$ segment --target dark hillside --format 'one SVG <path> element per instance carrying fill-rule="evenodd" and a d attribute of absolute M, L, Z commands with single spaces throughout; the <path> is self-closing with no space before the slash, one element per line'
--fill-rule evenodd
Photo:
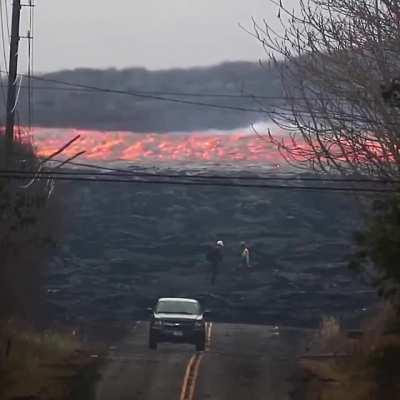
<path fill-rule="evenodd" d="M 35 81 L 34 100 L 34 121 L 37 126 L 81 128 L 107 130 L 126 130 L 144 132 L 189 131 L 211 129 L 233 129 L 263 119 L 262 115 L 257 113 L 217 110 L 211 108 L 161 101 L 150 98 L 133 97 L 116 94 L 87 92 L 49 82 Z M 280 84 L 276 71 L 263 68 L 260 65 L 246 62 L 233 62 L 210 67 L 154 71 L 138 68 L 119 70 L 113 69 L 103 70 L 81 69 L 59 72 L 43 75 L 44 79 L 51 79 L 83 84 L 104 88 L 140 92 L 169 92 L 237 94 L 275 96 L 280 95 Z M 252 99 L 211 97 L 185 97 L 173 95 L 162 95 L 166 97 L 240 107 L 260 109 L 260 102 Z M 20 99 L 21 117 L 26 116 L 26 94 L 23 89 Z M 264 99 L 261 104 L 267 104 Z"/>

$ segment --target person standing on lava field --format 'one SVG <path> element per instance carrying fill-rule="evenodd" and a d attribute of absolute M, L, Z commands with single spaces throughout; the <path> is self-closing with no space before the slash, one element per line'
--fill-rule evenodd
<path fill-rule="evenodd" d="M 241 242 L 240 249 L 240 268 L 242 271 L 247 270 L 248 270 L 251 268 L 250 261 L 250 252 L 245 242 Z"/>
<path fill-rule="evenodd" d="M 220 266 L 223 260 L 223 252 L 224 244 L 222 240 L 218 240 L 215 245 L 209 248 L 206 258 L 210 265 L 211 284 L 214 285 L 216 281 Z"/>

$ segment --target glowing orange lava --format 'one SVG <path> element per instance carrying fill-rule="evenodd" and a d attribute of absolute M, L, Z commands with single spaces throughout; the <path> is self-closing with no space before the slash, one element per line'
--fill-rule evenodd
<path fill-rule="evenodd" d="M 253 133 L 239 132 L 224 133 L 218 132 L 212 133 L 208 132 L 184 134 L 142 134 L 126 132 L 108 132 L 81 130 L 55 129 L 45 128 L 35 128 L 32 133 L 32 140 L 40 155 L 45 156 L 50 155 L 75 136 L 80 135 L 80 139 L 63 152 L 63 157 L 70 157 L 83 150 L 87 152 L 80 159 L 99 162 L 114 161 L 139 162 L 206 162 L 221 163 L 244 162 L 272 164 L 276 164 L 282 161 L 281 157 L 275 148 L 265 140 Z"/>

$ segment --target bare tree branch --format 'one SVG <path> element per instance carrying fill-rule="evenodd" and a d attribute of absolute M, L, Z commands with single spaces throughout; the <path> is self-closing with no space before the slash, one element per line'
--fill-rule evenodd
<path fill-rule="evenodd" d="M 260 22 L 253 18 L 251 34 L 262 44 L 270 62 L 279 67 L 285 101 L 267 114 L 272 120 L 289 133 L 289 138 L 285 140 L 269 134 L 268 138 L 289 161 L 302 168 L 312 168 L 318 171 L 335 171 L 343 174 L 358 173 L 392 178 L 399 173 L 400 157 L 400 3 L 394 0 L 300 0 L 300 9 L 296 12 L 286 8 L 283 1 L 270 0 L 277 8 L 277 14 L 282 26 L 282 33 L 277 32 L 265 19 Z"/>

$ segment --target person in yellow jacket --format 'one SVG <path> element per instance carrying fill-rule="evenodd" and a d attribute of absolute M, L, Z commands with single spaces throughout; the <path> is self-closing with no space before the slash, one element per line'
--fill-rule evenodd
<path fill-rule="evenodd" d="M 240 249 L 240 267 L 242 270 L 251 268 L 250 259 L 250 252 L 245 242 L 241 242 Z"/>

